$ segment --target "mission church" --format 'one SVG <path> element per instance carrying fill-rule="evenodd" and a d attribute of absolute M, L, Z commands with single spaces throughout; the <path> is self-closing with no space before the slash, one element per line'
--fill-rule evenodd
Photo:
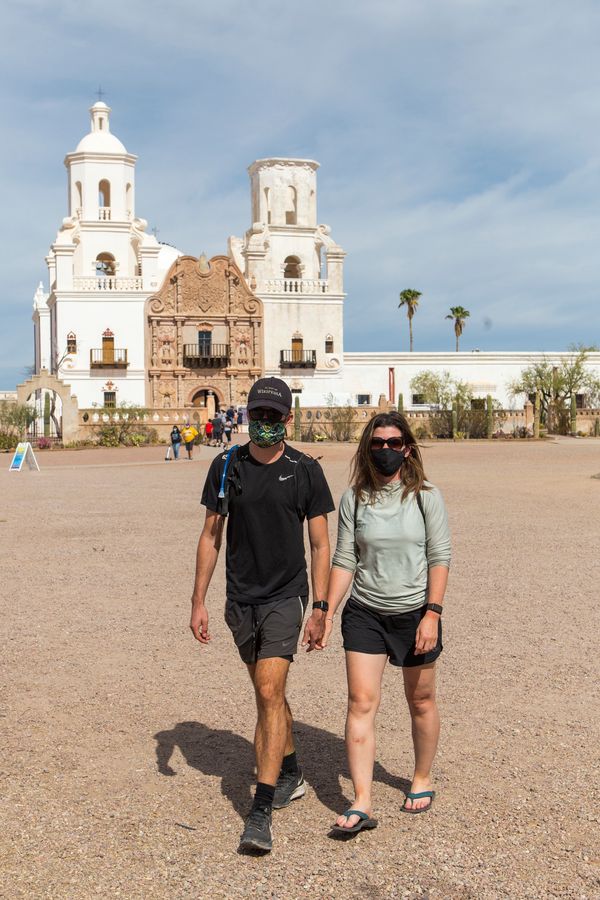
<path fill-rule="evenodd" d="M 425 353 L 344 351 L 344 251 L 335 241 L 329 226 L 317 222 L 317 162 L 305 159 L 268 158 L 250 164 L 251 225 L 242 238 L 230 237 L 224 254 L 210 259 L 186 255 L 147 232 L 147 221 L 137 215 L 135 200 L 135 159 L 110 129 L 110 108 L 100 100 L 91 107 L 91 129 L 65 158 L 68 177 L 67 213 L 47 256 L 49 292 L 40 284 L 34 296 L 35 373 L 47 370 L 69 385 L 80 409 L 134 404 L 157 410 L 205 409 L 207 415 L 224 405 L 244 406 L 251 384 L 260 376 L 282 376 L 305 407 L 335 404 L 372 405 L 395 401 L 402 391 L 406 408 L 423 408 L 410 389 L 410 379 L 423 370 L 445 371 L 469 383 L 475 397 L 490 395 L 506 408 L 512 401 L 506 385 L 542 354 L 494 352 Z"/>

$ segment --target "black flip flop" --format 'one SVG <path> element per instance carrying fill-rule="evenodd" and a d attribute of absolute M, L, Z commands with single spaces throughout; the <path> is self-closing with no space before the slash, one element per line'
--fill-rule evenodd
<path fill-rule="evenodd" d="M 351 834 L 359 832 L 363 830 L 373 829 L 377 827 L 378 821 L 372 818 L 367 814 L 359 810 L 354 809 L 350 809 L 341 814 L 345 817 L 348 818 L 353 815 L 357 815 L 359 817 L 359 821 L 352 827 L 345 827 L 334 824 L 332 827 L 331 831 L 337 834 Z"/>
<path fill-rule="evenodd" d="M 429 791 L 415 792 L 407 792 L 404 798 L 414 800 L 428 797 L 432 798 L 430 802 L 427 806 L 415 809 L 411 808 L 407 808 L 403 803 L 401 811 L 412 815 L 417 814 L 424 813 L 430 810 L 433 804 L 435 797 L 435 791 L 427 790 Z"/>

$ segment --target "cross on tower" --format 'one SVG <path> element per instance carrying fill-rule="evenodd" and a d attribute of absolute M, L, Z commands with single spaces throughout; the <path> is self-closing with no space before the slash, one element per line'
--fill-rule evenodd
<path fill-rule="evenodd" d="M 102 99 L 105 95 L 105 93 L 102 89 L 101 86 L 99 86 L 97 92 L 96 91 L 97 95 L 99 101 L 102 101 Z"/>
<path fill-rule="evenodd" d="M 157 226 L 154 226 L 151 230 L 152 233 L 156 239 L 157 240 L 158 240 L 159 230 Z"/>

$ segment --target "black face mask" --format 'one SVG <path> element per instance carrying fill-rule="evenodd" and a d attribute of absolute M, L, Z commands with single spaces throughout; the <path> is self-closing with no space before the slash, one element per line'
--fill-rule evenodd
<path fill-rule="evenodd" d="M 388 448 L 384 448 L 380 450 L 371 450 L 371 457 L 377 471 L 386 476 L 394 475 L 401 467 L 405 460 L 405 457 L 403 453 Z"/>

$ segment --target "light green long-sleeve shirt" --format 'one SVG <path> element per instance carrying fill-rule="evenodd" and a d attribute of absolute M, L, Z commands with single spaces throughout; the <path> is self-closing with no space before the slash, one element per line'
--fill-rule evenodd
<path fill-rule="evenodd" d="M 413 491 L 402 501 L 403 483 L 395 482 L 381 488 L 373 504 L 359 503 L 357 513 L 356 544 L 354 529 L 354 492 L 350 488 L 343 494 L 339 508 L 337 546 L 331 565 L 354 572 L 352 596 L 361 603 L 382 613 L 394 614 L 418 608 L 426 602 L 428 567 L 450 565 L 450 536 L 445 506 L 439 489 L 426 483 L 432 489 L 420 491 L 427 525 L 427 531 Z"/>

